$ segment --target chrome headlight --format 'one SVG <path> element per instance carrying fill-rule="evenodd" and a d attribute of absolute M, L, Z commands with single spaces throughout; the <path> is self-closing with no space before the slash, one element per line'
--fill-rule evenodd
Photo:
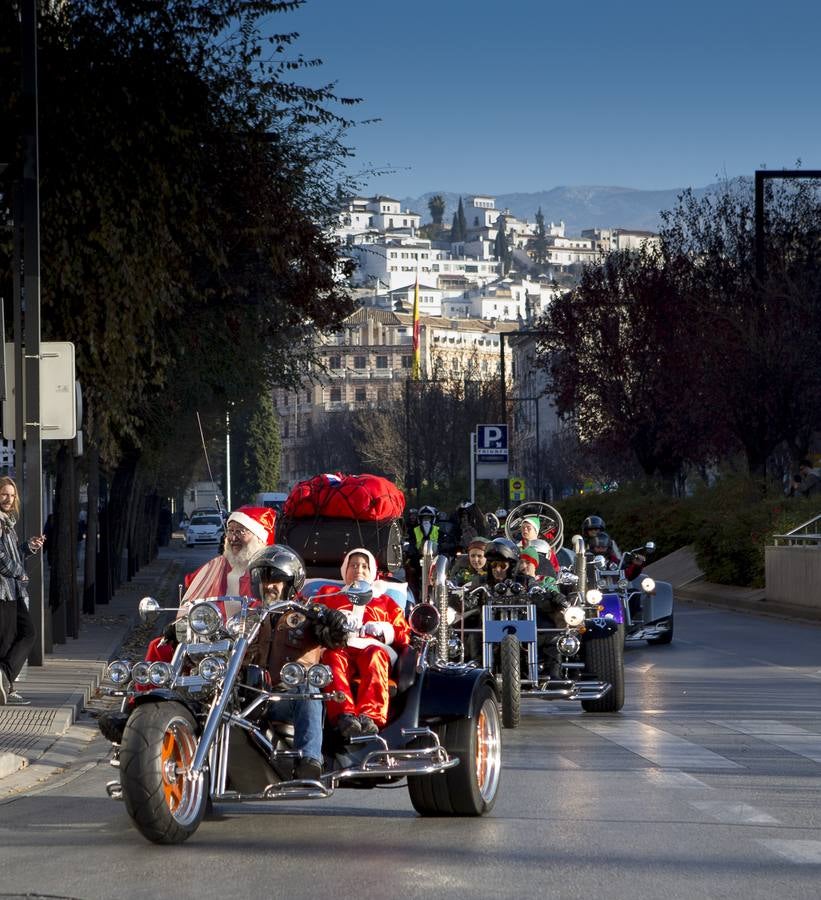
<path fill-rule="evenodd" d="M 621 592 L 627 589 L 629 585 L 628 579 L 624 577 L 620 577 L 617 583 L 617 587 Z"/>
<path fill-rule="evenodd" d="M 107 675 L 111 682 L 117 685 L 128 683 L 131 673 L 131 667 L 128 661 L 124 660 L 116 660 L 109 665 Z"/>
<path fill-rule="evenodd" d="M 421 603 L 414 606 L 410 612 L 408 622 L 413 632 L 418 635 L 423 636 L 434 634 L 438 628 L 440 623 L 440 615 L 438 609 L 430 603 Z"/>
<path fill-rule="evenodd" d="M 290 687 L 295 687 L 301 684 L 305 681 L 306 675 L 305 669 L 299 662 L 290 662 L 283 665 L 280 674 L 280 678 L 283 683 Z"/>
<path fill-rule="evenodd" d="M 202 602 L 192 606 L 188 614 L 189 625 L 192 631 L 196 634 L 203 637 L 212 637 L 218 632 L 222 625 L 223 620 L 219 611 L 212 603 L 206 602 Z"/>
<path fill-rule="evenodd" d="M 585 621 L 585 613 L 583 608 L 579 606 L 569 606 L 564 610 L 563 615 L 565 623 L 570 627 L 577 627 Z"/>
<path fill-rule="evenodd" d="M 134 682 L 140 685 L 145 685 L 149 684 L 149 671 L 151 664 L 146 662 L 138 662 L 133 666 L 131 674 Z"/>
<path fill-rule="evenodd" d="M 242 618 L 240 612 L 233 616 L 228 621 L 226 627 L 230 635 L 235 638 L 248 635 L 253 627 L 259 622 L 260 615 L 258 610 L 249 610 L 246 615 L 244 623 L 244 629 L 241 625 Z"/>
<path fill-rule="evenodd" d="M 322 664 L 315 664 L 308 669 L 307 676 L 307 682 L 311 687 L 321 689 L 330 684 L 333 678 L 333 674 L 329 666 Z"/>
<path fill-rule="evenodd" d="M 579 638 L 575 635 L 564 635 L 559 640 L 557 644 L 558 649 L 563 655 L 572 656 L 579 652 L 581 644 Z"/>
<path fill-rule="evenodd" d="M 188 640 L 188 616 L 185 615 L 175 620 L 174 624 L 175 634 L 178 643 L 186 643 Z"/>
<path fill-rule="evenodd" d="M 223 676 L 226 670 L 226 661 L 220 657 L 214 656 L 207 656 L 201 660 L 198 670 L 199 674 L 205 681 L 212 682 L 217 680 Z"/>
<path fill-rule="evenodd" d="M 588 606 L 598 606 L 601 602 L 602 598 L 602 594 L 601 590 L 594 588 L 587 590 L 585 599 Z"/>
<path fill-rule="evenodd" d="M 641 589 L 646 593 L 654 593 L 656 586 L 654 579 L 648 576 L 642 579 L 641 584 Z"/>
<path fill-rule="evenodd" d="M 172 676 L 172 670 L 170 665 L 165 662 L 159 661 L 151 664 L 148 670 L 148 679 L 151 685 L 158 687 L 162 687 L 167 685 L 171 682 Z"/>

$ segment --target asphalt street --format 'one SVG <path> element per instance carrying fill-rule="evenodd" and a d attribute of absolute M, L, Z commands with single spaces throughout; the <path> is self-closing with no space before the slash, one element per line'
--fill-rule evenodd
<path fill-rule="evenodd" d="M 152 898 L 169 891 L 182 898 L 214 898 L 232 895 L 283 897 L 485 897 L 778 898 L 817 896 L 821 858 L 821 626 L 690 604 L 677 610 L 675 641 L 669 646 L 628 645 L 626 705 L 620 714 L 590 715 L 573 704 L 526 700 L 521 727 L 504 733 L 502 789 L 493 812 L 483 819 L 421 819 L 413 810 L 404 787 L 366 791 L 341 790 L 328 800 L 220 806 L 184 846 L 159 848 L 146 842 L 130 824 L 122 803 L 107 799 L 103 785 L 114 775 L 103 739 L 94 739 L 65 773 L 0 804 L 0 894 L 81 898 Z"/>

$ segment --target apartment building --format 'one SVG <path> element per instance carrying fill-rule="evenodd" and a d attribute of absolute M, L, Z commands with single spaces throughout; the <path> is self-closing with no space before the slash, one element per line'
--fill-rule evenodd
<path fill-rule="evenodd" d="M 301 479 L 315 474 L 305 462 L 307 445 L 322 428 L 323 422 L 331 413 L 376 408 L 402 401 L 404 386 L 411 376 L 413 360 L 413 317 L 411 313 L 363 306 L 348 317 L 339 332 L 319 338 L 318 352 L 323 365 L 307 375 L 298 390 L 275 389 L 274 406 L 279 417 L 282 444 L 281 479 L 283 489 Z M 420 358 L 422 379 L 467 376 L 485 378 L 498 378 L 500 358 L 500 330 L 511 331 L 518 327 L 513 323 L 498 323 L 487 321 L 456 319 L 420 315 Z"/>

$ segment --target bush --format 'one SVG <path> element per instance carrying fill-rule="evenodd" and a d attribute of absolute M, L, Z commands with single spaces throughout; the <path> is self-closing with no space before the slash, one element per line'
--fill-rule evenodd
<path fill-rule="evenodd" d="M 694 545 L 697 561 L 709 582 L 754 587 L 764 586 L 764 547 L 772 542 L 773 535 L 787 532 L 818 514 L 821 503 L 815 499 L 785 498 L 780 489 L 743 476 L 722 477 L 714 486 L 699 488 L 691 498 L 679 499 L 663 494 L 651 485 L 628 484 L 616 492 L 572 497 L 554 504 L 564 518 L 566 546 L 573 534 L 580 532 L 582 522 L 586 516 L 596 514 L 604 519 L 608 532 L 623 550 L 639 546 L 650 539 L 657 544 L 656 559 L 688 544 Z"/>

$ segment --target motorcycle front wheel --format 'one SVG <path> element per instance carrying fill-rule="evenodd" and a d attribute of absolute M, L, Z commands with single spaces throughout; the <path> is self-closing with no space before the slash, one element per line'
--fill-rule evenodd
<path fill-rule="evenodd" d="M 208 774 L 204 773 L 196 779 L 190 779 L 187 774 L 197 748 L 198 730 L 194 717 L 186 707 L 176 701 L 145 702 L 130 715 L 124 732 L 120 755 L 120 773 L 123 799 L 128 813 L 139 832 L 150 841 L 160 844 L 180 844 L 196 831 L 206 811 L 209 789 Z"/>
<path fill-rule="evenodd" d="M 502 715 L 504 728 L 516 728 L 520 723 L 521 695 L 521 643 L 515 635 L 506 635 L 503 639 L 500 646 L 500 668 L 502 680 Z"/>

